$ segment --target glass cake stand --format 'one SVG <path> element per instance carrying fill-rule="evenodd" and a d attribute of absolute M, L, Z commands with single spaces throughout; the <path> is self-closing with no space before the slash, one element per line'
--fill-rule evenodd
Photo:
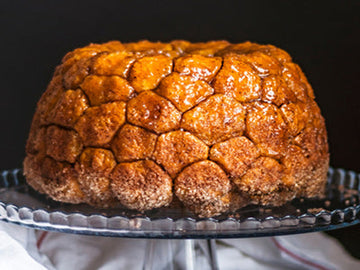
<path fill-rule="evenodd" d="M 176 262 L 182 262 L 182 268 L 195 270 L 196 258 L 199 254 L 206 258 L 209 269 L 217 269 L 216 248 L 215 238 L 236 238 L 269 236 L 295 234 L 336 229 L 357 224 L 360 220 L 360 175 L 352 171 L 329 168 L 328 179 L 325 198 L 319 199 L 296 199 L 280 207 L 270 207 L 248 206 L 232 214 L 222 215 L 215 218 L 198 218 L 183 208 L 163 208 L 142 213 L 121 208 L 111 209 L 99 209 L 83 204 L 75 205 L 56 202 L 44 195 L 40 194 L 27 185 L 21 169 L 10 170 L 1 172 L 0 179 L 0 220 L 36 229 L 59 232 L 113 237 L 144 238 L 148 239 L 143 269 L 180 269 Z"/>

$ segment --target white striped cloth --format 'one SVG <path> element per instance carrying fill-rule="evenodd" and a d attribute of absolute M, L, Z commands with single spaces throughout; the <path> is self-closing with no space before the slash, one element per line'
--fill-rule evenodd
<path fill-rule="evenodd" d="M 122 269 L 130 270 L 135 269 L 142 269 L 146 239 L 129 239 L 87 236 L 40 231 L 2 222 L 0 222 L 0 270 L 15 270 L 19 269 L 36 270 L 52 269 L 65 270 L 86 270 L 99 269 L 103 270 Z M 349 255 L 336 240 L 322 233 L 307 233 L 307 234 L 271 237 L 217 240 L 217 253 L 219 268 L 223 270 L 244 270 L 251 269 L 264 270 L 272 269 L 276 270 L 287 269 L 317 269 L 321 270 L 334 269 L 348 270 L 360 269 L 360 262 Z M 209 269 L 203 265 L 194 269 Z"/>

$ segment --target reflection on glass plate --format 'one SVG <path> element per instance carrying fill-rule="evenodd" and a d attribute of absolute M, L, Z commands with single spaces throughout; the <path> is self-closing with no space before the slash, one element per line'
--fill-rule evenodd
<path fill-rule="evenodd" d="M 56 202 L 45 196 L 38 193 L 27 185 L 20 169 L 0 172 L 0 220 L 29 227 L 47 230 L 81 234 L 141 238 L 231 238 L 265 236 L 291 234 L 334 229 L 352 225 L 359 223 L 360 215 L 359 197 L 360 193 L 360 175 L 354 172 L 330 168 L 328 175 L 326 197 L 322 199 L 296 199 L 280 207 L 269 207 L 249 206 L 229 215 L 224 215 L 214 218 L 201 219 L 196 217 L 188 211 L 178 208 L 164 208 L 141 213 L 124 209 L 99 209 L 83 204 L 75 205 Z"/>

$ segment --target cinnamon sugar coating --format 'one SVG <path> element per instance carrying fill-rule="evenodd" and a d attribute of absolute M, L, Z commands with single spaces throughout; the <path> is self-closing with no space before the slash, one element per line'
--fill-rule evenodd
<path fill-rule="evenodd" d="M 75 129 L 80 135 L 83 141 L 85 146 L 101 146 L 111 141 L 116 132 L 121 126 L 125 121 L 125 109 L 126 103 L 122 102 L 115 102 L 103 104 L 99 106 L 89 108 L 79 120 L 76 124 Z"/>
<path fill-rule="evenodd" d="M 70 163 L 74 163 L 77 157 L 82 151 L 83 145 L 80 136 L 75 131 L 71 130 L 67 130 L 54 125 L 47 127 L 45 138 L 45 142 L 46 154 L 51 157 L 59 161 L 66 161 Z"/>
<path fill-rule="evenodd" d="M 34 188 L 56 200 L 73 203 L 86 203 L 99 207 L 113 207 L 119 205 L 141 211 L 167 206 L 175 199 L 201 217 L 209 217 L 236 210 L 251 203 L 263 205 L 280 205 L 296 197 L 310 197 L 323 196 L 329 160 L 327 137 L 324 119 L 315 101 L 314 91 L 298 65 L 294 63 L 288 53 L 271 45 L 262 45 L 249 42 L 234 44 L 224 41 L 214 41 L 199 43 L 176 40 L 169 43 L 143 41 L 131 43 L 113 41 L 102 44 L 91 44 L 66 54 L 37 105 L 27 143 L 24 170 L 28 183 Z"/>
<path fill-rule="evenodd" d="M 210 97 L 199 105 L 183 114 L 181 125 L 182 128 L 189 131 L 201 139 L 206 143 L 210 145 L 234 137 L 242 135 L 245 129 L 245 125 L 244 121 L 245 115 L 245 109 L 240 103 L 226 96 L 217 94 Z"/>
<path fill-rule="evenodd" d="M 110 178 L 110 174 L 117 164 L 115 160 L 114 156 L 111 151 L 105 149 L 99 148 L 86 148 L 81 155 L 78 162 L 75 163 L 75 168 L 77 172 L 78 176 L 78 181 L 83 192 L 87 195 L 88 203 L 97 206 L 103 207 L 107 207 L 116 204 L 112 191 L 110 187 L 111 182 Z"/>
<path fill-rule="evenodd" d="M 231 183 L 225 172 L 215 163 L 211 161 L 205 160 L 193 164 L 183 170 L 175 180 L 175 194 L 186 206 L 200 216 L 211 216 L 220 214 L 230 207 L 230 197 Z"/>
<path fill-rule="evenodd" d="M 47 118 L 47 122 L 70 128 L 72 128 L 77 121 L 89 106 L 88 101 L 84 93 L 79 89 L 77 90 L 69 90 L 63 93 L 61 97 L 57 101 L 53 108 L 50 112 Z"/>
<path fill-rule="evenodd" d="M 250 139 L 255 143 L 256 143 L 263 155 L 274 156 L 280 156 L 284 151 L 289 143 L 288 142 L 288 128 L 279 110 L 276 106 L 272 104 L 255 102 L 256 103 L 251 104 L 248 113 L 246 120 L 247 134 Z"/>
<path fill-rule="evenodd" d="M 239 190 L 245 193 L 249 196 L 251 200 L 261 204 L 265 204 L 280 205 L 284 203 L 284 200 L 281 200 L 280 193 L 282 187 L 283 169 L 279 162 L 274 159 L 267 157 L 259 157 L 256 161 L 252 163 L 251 167 L 247 171 L 241 178 L 234 178 L 234 182 L 237 186 Z"/>
<path fill-rule="evenodd" d="M 151 157 L 155 147 L 157 136 L 153 133 L 143 128 L 135 126 L 129 124 L 125 124 L 117 134 L 111 143 L 111 147 L 113 151 L 118 162 L 129 161 L 144 159 Z"/>
<path fill-rule="evenodd" d="M 241 177 L 248 169 L 248 168 L 259 155 L 259 151 L 253 142 L 252 142 L 247 138 L 243 136 L 232 138 L 226 141 L 215 144 L 211 149 L 210 154 L 210 159 L 217 162 L 223 166 L 228 174 L 233 177 Z"/>
<path fill-rule="evenodd" d="M 166 206 L 172 201 L 172 180 L 168 174 L 152 161 L 148 160 L 139 161 L 128 163 L 121 163 L 116 166 L 111 176 L 112 181 L 111 186 L 113 192 L 116 198 L 125 206 L 131 209 L 134 209 L 142 211 Z"/>
<path fill-rule="evenodd" d="M 179 131 L 174 131 L 162 135 L 158 138 L 155 151 L 153 155 L 155 161 L 163 166 L 170 175 L 170 176 L 174 177 L 186 166 L 197 161 L 203 160 L 207 159 L 208 155 L 208 148 L 206 144 L 196 137 L 189 132 Z"/>
<path fill-rule="evenodd" d="M 158 95 L 151 91 L 145 91 L 134 98 L 128 102 L 127 111 L 127 120 L 132 124 L 140 126 L 148 129 L 154 132 L 160 134 L 172 130 L 178 129 L 180 124 L 181 114 L 170 101 Z"/>
<path fill-rule="evenodd" d="M 261 92 L 261 78 L 252 67 L 248 63 L 244 61 L 242 55 L 233 54 L 229 54 L 224 56 L 224 61 L 222 69 L 216 77 L 213 84 L 216 93 L 223 94 L 227 96 L 235 99 L 241 102 L 247 102 L 259 99 Z"/>

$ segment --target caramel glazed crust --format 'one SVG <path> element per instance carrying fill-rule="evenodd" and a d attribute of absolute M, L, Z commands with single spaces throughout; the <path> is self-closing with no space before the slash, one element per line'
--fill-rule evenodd
<path fill-rule="evenodd" d="M 231 44 L 225 41 L 213 41 L 205 43 L 192 43 L 185 41 L 174 41 L 167 43 L 145 41 L 123 44 L 116 40 L 103 44 L 91 44 L 68 53 L 56 69 L 50 84 L 38 103 L 27 142 L 24 172 L 28 182 L 33 188 L 59 201 L 71 203 L 86 203 L 99 207 L 112 207 L 120 205 L 141 211 L 167 206 L 172 202 L 178 201 L 201 217 L 209 217 L 235 210 L 252 203 L 263 205 L 280 205 L 296 197 L 308 197 L 323 196 L 329 160 L 327 137 L 324 120 L 314 99 L 313 90 L 302 71 L 286 52 L 271 45 L 261 45 L 248 42 L 237 44 Z"/>

